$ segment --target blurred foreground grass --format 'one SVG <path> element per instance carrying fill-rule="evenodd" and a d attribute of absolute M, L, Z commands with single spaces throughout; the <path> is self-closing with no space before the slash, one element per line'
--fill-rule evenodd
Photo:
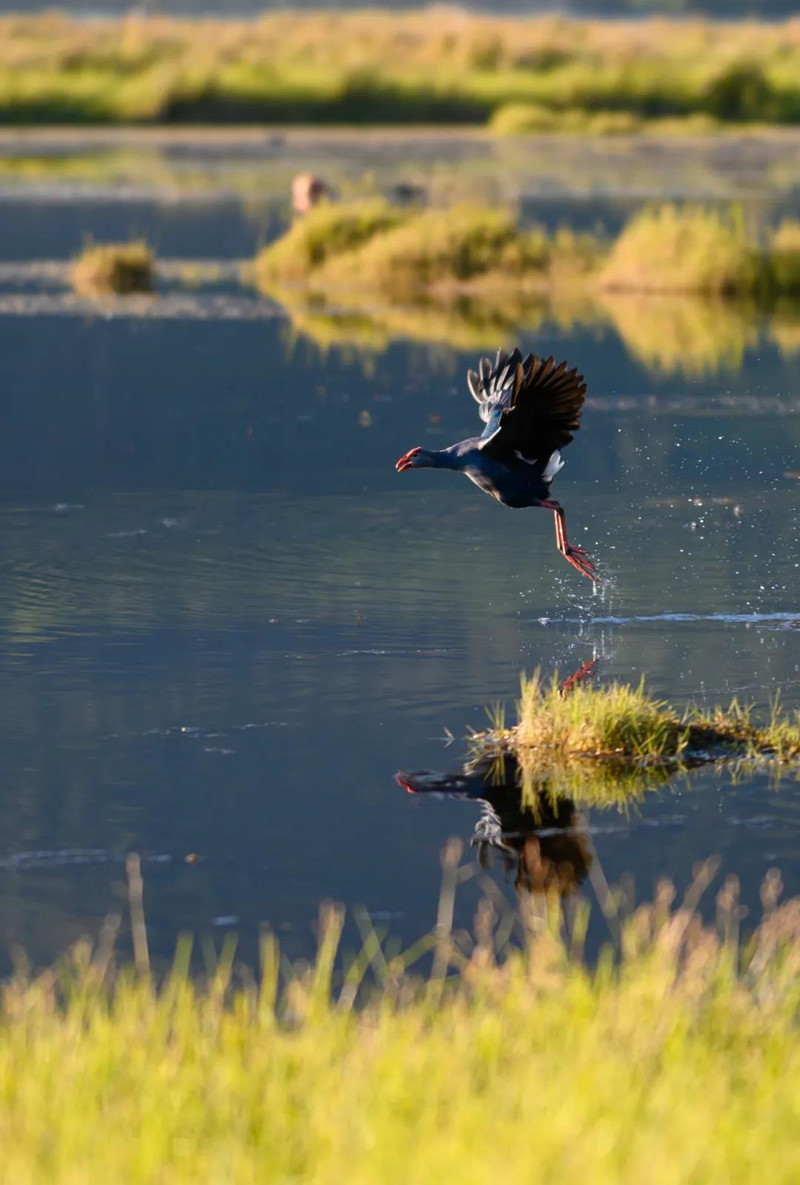
<path fill-rule="evenodd" d="M 794 1183 L 800 1171 L 800 1148 L 796 1138 L 800 1073 L 800 900 L 776 905 L 779 886 L 774 874 L 764 883 L 764 917 L 749 942 L 739 943 L 735 886 L 729 881 L 718 895 L 717 926 L 703 927 L 693 908 L 709 877 L 704 868 L 681 907 L 673 908 L 669 889 L 621 925 L 618 956 L 590 967 L 580 955 L 588 917 L 581 908 L 562 929 L 555 901 L 545 913 L 528 910 L 525 949 L 496 952 L 493 913 L 487 904 L 478 912 L 475 943 L 448 928 L 448 892 L 443 892 L 438 931 L 420 949 L 433 949 L 432 971 L 424 981 L 411 979 L 402 956 L 388 959 L 374 934 L 342 978 L 334 969 L 341 917 L 327 913 L 316 964 L 279 971 L 278 951 L 266 940 L 261 979 L 231 976 L 228 956 L 208 984 L 194 984 L 180 969 L 159 985 L 148 973 L 112 972 L 107 951 L 82 949 L 59 971 L 5 985 L 0 998 L 0 1131 L 5 1179 L 23 1185 L 66 1185 L 103 1179 L 129 1185 L 304 1181 L 321 1185 L 423 1185 L 445 1174 L 471 1185 L 493 1180 L 603 1185 L 735 1185 L 759 1179 Z M 364 1007 L 352 1007 L 360 978 L 370 960 L 380 984 Z M 444 866 L 451 890 L 459 871 L 451 848 Z"/>
<path fill-rule="evenodd" d="M 470 14 L 441 7 L 398 15 L 378 12 L 274 12 L 253 20 L 183 20 L 134 12 L 122 19 L 81 21 L 60 14 L 12 15 L 0 19 L 0 119 L 10 122 L 173 122 L 484 123 L 491 118 L 499 133 L 535 130 L 626 132 L 652 120 L 674 132 L 676 118 L 704 131 L 720 122 L 794 123 L 800 119 L 800 20 L 772 23 L 689 20 L 591 21 L 551 16 L 519 20 Z"/>

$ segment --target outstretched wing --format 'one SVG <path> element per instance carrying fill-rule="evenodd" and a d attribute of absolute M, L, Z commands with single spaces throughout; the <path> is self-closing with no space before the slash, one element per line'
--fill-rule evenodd
<path fill-rule="evenodd" d="M 513 457 L 539 467 L 548 481 L 559 466 L 558 450 L 568 444 L 579 427 L 581 412 L 587 389 L 583 376 L 574 368 L 568 370 L 566 361 L 556 364 L 552 356 L 543 361 L 533 354 L 523 363 L 520 357 L 516 362 L 512 379 L 503 387 L 503 401 L 496 413 L 493 406 L 486 424 L 494 423 L 494 431 L 485 431 L 480 447 L 487 455 L 500 460 L 509 460 Z"/>
<path fill-rule="evenodd" d="M 516 372 L 519 365 L 528 366 L 533 356 L 529 355 L 524 363 L 520 350 L 516 349 L 509 355 L 500 348 L 493 367 L 489 358 L 484 357 L 480 361 L 478 370 L 468 370 L 467 381 L 469 389 L 479 406 L 479 415 L 486 425 L 482 438 L 488 438 L 499 428 L 501 413 L 509 407 L 512 399 Z"/>

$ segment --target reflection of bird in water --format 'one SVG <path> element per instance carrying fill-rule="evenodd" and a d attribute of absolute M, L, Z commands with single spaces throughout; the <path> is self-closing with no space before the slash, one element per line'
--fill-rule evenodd
<path fill-rule="evenodd" d="M 511 355 L 499 350 L 493 367 L 488 357 L 481 360 L 479 370 L 468 372 L 468 385 L 479 406 L 479 413 L 486 426 L 482 436 L 464 440 L 442 450 L 411 449 L 395 464 L 398 473 L 411 468 L 440 468 L 464 472 L 477 486 L 511 508 L 540 507 L 554 511 L 557 550 L 580 572 L 597 582 L 594 563 L 585 550 L 568 542 L 564 511 L 558 502 L 549 498 L 550 485 L 563 464 L 559 450 L 570 442 L 578 428 L 587 385 L 576 369 L 568 370 L 566 361 L 557 366 L 552 356 L 544 361 L 532 354 L 524 360 L 518 348 Z"/>
<path fill-rule="evenodd" d="M 518 763 L 511 753 L 498 757 L 483 757 L 465 764 L 460 771 L 451 773 L 419 772 L 397 772 L 396 781 L 412 794 L 431 793 L 480 802 L 483 808 L 472 839 L 481 866 L 488 867 L 493 852 L 499 852 L 505 867 L 515 873 L 515 886 L 518 891 L 537 892 L 556 890 L 564 897 L 573 893 L 586 877 L 592 858 L 585 835 L 578 829 L 579 815 L 572 799 L 554 794 L 547 782 L 537 782 L 533 796 L 526 794 L 524 802 Z"/>

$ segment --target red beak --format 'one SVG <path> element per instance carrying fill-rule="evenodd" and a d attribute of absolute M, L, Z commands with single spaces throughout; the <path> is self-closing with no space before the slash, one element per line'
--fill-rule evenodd
<path fill-rule="evenodd" d="M 408 793 L 416 793 L 415 789 L 405 780 L 406 776 L 403 771 L 399 771 L 395 776 L 395 780 L 399 786 L 403 787 Z"/>
<path fill-rule="evenodd" d="M 396 464 L 396 471 L 401 472 L 408 468 L 413 467 L 413 463 L 411 459 L 417 454 L 422 451 L 420 447 L 415 447 L 401 457 Z"/>

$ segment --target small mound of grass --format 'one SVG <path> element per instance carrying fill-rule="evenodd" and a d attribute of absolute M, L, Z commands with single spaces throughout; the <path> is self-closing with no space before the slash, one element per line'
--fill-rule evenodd
<path fill-rule="evenodd" d="M 621 760 L 630 759 L 657 764 L 673 764 L 703 757 L 766 757 L 782 763 L 800 760 L 800 711 L 784 714 L 775 703 L 770 720 L 762 726 L 753 722 L 753 709 L 733 701 L 727 709 L 717 708 L 710 712 L 691 707 L 681 714 L 665 702 L 656 700 L 647 694 L 642 683 L 636 686 L 617 683 L 598 689 L 585 684 L 576 685 L 565 696 L 556 682 L 545 684 L 538 673 L 522 680 L 517 725 L 503 737 L 491 733 L 491 740 L 508 742 L 516 749 L 560 758 L 585 757 Z"/>
<path fill-rule="evenodd" d="M 696 206 L 678 207 L 668 203 L 660 207 L 644 209 L 629 222 L 613 246 L 601 277 L 602 284 L 609 289 L 675 293 L 681 292 L 728 296 L 747 296 L 757 292 L 763 281 L 763 266 L 760 254 L 747 235 L 742 221 L 733 210 L 727 212 Z"/>
<path fill-rule="evenodd" d="M 330 259 L 352 253 L 375 237 L 399 226 L 411 216 L 410 211 L 393 207 L 381 199 L 340 204 L 324 203 L 312 209 L 302 218 L 297 220 L 281 238 L 261 251 L 254 262 L 258 283 L 265 284 L 277 280 L 299 281 Z"/>
<path fill-rule="evenodd" d="M 70 272 L 70 281 L 75 291 L 82 295 L 95 296 L 110 294 L 150 293 L 153 286 L 155 259 L 152 251 L 143 240 L 118 244 L 95 244 L 87 247 L 75 261 Z"/>
<path fill-rule="evenodd" d="M 368 288 L 399 297 L 412 296 L 439 288 L 489 289 L 494 285 L 500 292 L 512 281 L 517 289 L 543 287 L 557 270 L 564 276 L 583 275 L 594 266 L 600 249 L 593 237 L 564 230 L 551 237 L 539 228 L 521 232 L 511 211 L 464 205 L 443 209 L 426 210 L 385 233 L 374 235 L 356 251 L 334 257 L 318 275 L 323 286 Z"/>

